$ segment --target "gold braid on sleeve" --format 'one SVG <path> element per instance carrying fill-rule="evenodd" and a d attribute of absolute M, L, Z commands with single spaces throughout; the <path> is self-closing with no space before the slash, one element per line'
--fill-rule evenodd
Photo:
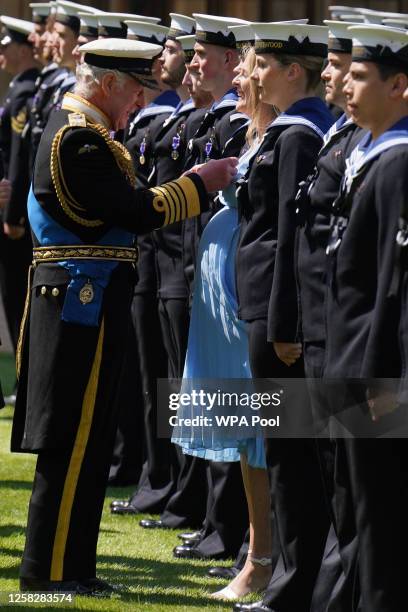
<path fill-rule="evenodd" d="M 97 227 L 103 225 L 103 221 L 98 219 L 85 219 L 74 211 L 86 211 L 73 197 L 68 188 L 65 181 L 60 161 L 60 146 L 64 135 L 67 130 L 73 127 L 69 125 L 64 125 L 56 134 L 52 142 L 50 164 L 51 175 L 57 197 L 66 215 L 75 222 L 83 226 L 90 227 Z M 136 178 L 130 154 L 124 146 L 110 137 L 108 130 L 99 124 L 87 123 L 87 127 L 95 131 L 103 138 L 112 154 L 119 168 L 133 188 L 136 184 Z"/>

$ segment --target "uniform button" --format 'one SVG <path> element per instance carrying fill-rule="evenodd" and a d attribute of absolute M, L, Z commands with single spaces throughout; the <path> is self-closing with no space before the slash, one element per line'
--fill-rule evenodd
<path fill-rule="evenodd" d="M 41 289 L 41 295 L 45 295 L 47 292 L 47 288 L 46 286 L 42 286 Z"/>
<path fill-rule="evenodd" d="M 60 293 L 58 288 L 54 287 L 52 290 L 52 295 L 55 297 L 57 297 L 59 294 Z"/>

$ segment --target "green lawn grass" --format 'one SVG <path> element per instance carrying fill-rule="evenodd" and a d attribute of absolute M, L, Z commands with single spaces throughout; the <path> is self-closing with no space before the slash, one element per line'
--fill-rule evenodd
<path fill-rule="evenodd" d="M 138 526 L 140 516 L 116 517 L 109 513 L 109 503 L 113 498 L 127 498 L 132 488 L 122 489 L 108 489 L 102 520 L 98 549 L 98 576 L 110 582 L 124 586 L 120 592 L 110 599 L 83 598 L 77 597 L 72 605 L 29 604 L 25 607 L 67 610 L 98 610 L 116 612 L 128 611 L 159 612 L 181 612 L 205 610 L 231 610 L 232 605 L 228 603 L 212 603 L 207 594 L 225 585 L 220 581 L 206 578 L 207 563 L 197 561 L 189 562 L 173 559 L 172 548 L 179 542 L 176 531 L 146 531 Z M 24 454 L 10 454 L 9 443 L 12 418 L 12 408 L 0 409 L 0 593 L 18 592 L 18 570 L 23 548 L 27 510 L 36 456 Z M 5 393 L 10 392 L 12 373 L 11 358 L 0 354 L 0 373 Z M 24 607 L 14 604 L 10 609 Z"/>

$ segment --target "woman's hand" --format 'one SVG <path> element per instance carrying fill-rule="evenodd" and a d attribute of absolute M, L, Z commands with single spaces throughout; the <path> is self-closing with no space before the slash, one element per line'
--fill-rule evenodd
<path fill-rule="evenodd" d="M 299 343 L 275 342 L 273 344 L 276 353 L 280 360 L 288 366 L 292 365 L 300 358 L 302 351 L 302 345 Z"/>

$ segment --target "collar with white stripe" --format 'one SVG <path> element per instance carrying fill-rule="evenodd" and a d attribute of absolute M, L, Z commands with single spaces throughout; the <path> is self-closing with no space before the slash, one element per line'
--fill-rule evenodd
<path fill-rule="evenodd" d="M 405 117 L 393 126 L 374 141 L 371 140 L 371 133 L 366 134 L 352 152 L 346 162 L 346 169 L 344 175 L 342 188 L 349 194 L 353 182 L 365 169 L 369 163 L 377 158 L 384 152 L 392 147 L 405 144 L 408 145 L 408 117 Z"/>

